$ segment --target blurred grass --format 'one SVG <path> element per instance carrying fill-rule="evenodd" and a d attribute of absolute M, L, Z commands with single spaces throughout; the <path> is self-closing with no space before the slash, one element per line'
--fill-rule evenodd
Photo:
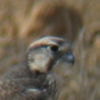
<path fill-rule="evenodd" d="M 43 36 L 49 35 L 53 35 L 60 36 L 66 38 L 71 41 L 72 41 L 74 50 L 74 54 L 76 59 L 75 66 L 69 69 L 64 72 L 60 72 L 65 80 L 63 84 L 63 86 L 62 91 L 60 95 L 59 100 L 100 100 L 100 77 L 99 79 L 100 73 L 100 20 L 100 11 L 99 13 L 100 5 L 99 7 L 100 1 L 98 0 L 91 0 L 91 2 L 88 0 L 34 0 L 14 0 L 16 1 L 10 0 L 0 0 L 0 75 L 1 75 L 5 73 L 13 66 L 24 59 L 25 53 L 29 44 L 35 39 L 36 39 Z"/>

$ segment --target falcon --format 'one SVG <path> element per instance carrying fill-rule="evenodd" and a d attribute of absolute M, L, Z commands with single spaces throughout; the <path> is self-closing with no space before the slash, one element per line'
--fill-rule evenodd
<path fill-rule="evenodd" d="M 59 87 L 60 81 L 56 74 L 55 73 L 54 69 L 56 68 L 58 69 L 62 67 L 64 63 L 64 65 L 69 66 L 66 64 L 74 64 L 74 56 L 72 52 L 72 47 L 71 43 L 67 40 L 59 37 L 49 36 L 47 36 L 39 39 L 31 43 L 27 50 L 26 55 L 24 60 L 17 65 L 11 68 L 7 73 L 0 77 L 0 100 L 57 100 L 60 91 Z"/>

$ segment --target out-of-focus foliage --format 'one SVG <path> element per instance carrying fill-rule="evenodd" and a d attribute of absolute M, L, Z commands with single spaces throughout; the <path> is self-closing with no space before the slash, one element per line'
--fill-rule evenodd
<path fill-rule="evenodd" d="M 60 95 L 59 100 L 100 100 L 100 77 L 99 79 L 100 73 L 100 20 L 100 1 L 98 0 L 45 0 L 0 0 L 0 75 L 1 75 L 7 71 L 14 65 L 23 60 L 27 47 L 33 40 L 43 36 L 51 35 L 60 36 L 69 39 L 73 44 L 76 61 L 74 67 L 70 68 L 67 70 L 60 71 L 65 81 L 64 80 L 62 91 Z"/>

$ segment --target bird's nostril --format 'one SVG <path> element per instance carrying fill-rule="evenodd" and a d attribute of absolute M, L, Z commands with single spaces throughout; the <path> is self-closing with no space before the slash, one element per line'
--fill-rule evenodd
<path fill-rule="evenodd" d="M 69 55 L 72 55 L 72 52 L 69 51 L 65 54 Z"/>

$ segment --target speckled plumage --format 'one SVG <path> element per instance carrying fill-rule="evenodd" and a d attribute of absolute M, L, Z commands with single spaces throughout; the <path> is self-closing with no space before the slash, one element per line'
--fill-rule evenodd
<path fill-rule="evenodd" d="M 56 63 L 60 61 L 60 66 L 62 62 L 70 63 L 74 63 L 74 57 L 72 53 L 71 43 L 66 40 L 62 38 L 54 37 L 45 37 L 43 38 L 38 40 L 34 42 L 29 46 L 25 60 L 15 66 L 11 69 L 4 75 L 0 78 L 0 100 L 57 100 L 59 88 L 59 82 L 55 74 L 51 73 L 53 72 L 52 68 L 53 69 L 56 64 Z"/>

